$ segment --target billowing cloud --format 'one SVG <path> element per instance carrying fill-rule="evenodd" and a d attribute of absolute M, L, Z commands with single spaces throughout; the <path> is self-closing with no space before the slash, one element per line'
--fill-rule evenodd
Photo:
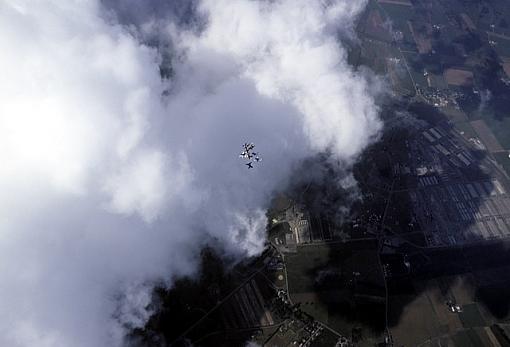
<path fill-rule="evenodd" d="M 284 188 L 291 172 L 299 160 L 328 149 L 334 158 L 350 164 L 380 128 L 371 88 L 365 79 L 346 64 L 346 53 L 337 40 L 338 32 L 348 36 L 355 16 L 362 10 L 364 3 L 340 0 L 325 2 L 287 0 L 271 1 L 196 1 L 196 15 L 201 18 L 198 30 L 189 20 L 182 26 L 180 7 L 165 7 L 165 11 L 130 11 L 129 1 L 107 1 L 108 8 L 97 1 L 9 0 L 0 3 L 0 69 L 3 81 L 0 87 L 0 308 L 0 346 L 109 346 L 121 343 L 124 329 L 145 323 L 151 283 L 193 273 L 200 248 L 211 239 L 232 254 L 256 254 L 264 244 L 265 210 L 274 191 Z M 237 155 L 243 141 L 254 141 L 264 161 L 253 170 L 247 170 Z M 160 70 L 164 54 L 171 57 L 171 79 L 161 79 Z M 143 43 L 152 34 L 171 44 L 164 48 Z"/>

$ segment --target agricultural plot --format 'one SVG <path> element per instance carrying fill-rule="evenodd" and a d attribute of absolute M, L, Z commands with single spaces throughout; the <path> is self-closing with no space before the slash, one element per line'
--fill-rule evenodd
<path fill-rule="evenodd" d="M 479 137 L 490 152 L 496 152 L 504 150 L 497 139 L 484 121 L 485 120 L 478 120 L 470 122 Z"/>
<path fill-rule="evenodd" d="M 390 297 L 389 309 L 393 311 L 395 307 L 403 307 L 403 310 L 400 314 L 399 320 L 396 326 L 390 328 L 394 340 L 395 346 L 416 346 L 431 337 L 436 337 L 445 333 L 442 330 L 437 316 L 433 310 L 427 295 L 428 294 L 424 293 L 417 297 L 400 296 Z M 413 301 L 408 303 L 411 299 Z"/>
<path fill-rule="evenodd" d="M 315 289 L 314 282 L 316 274 L 315 271 L 320 268 L 325 267 L 328 263 L 331 251 L 329 246 L 325 245 L 319 245 L 317 246 L 311 246 L 299 247 L 297 254 L 288 254 L 286 261 L 287 273 L 289 285 L 289 290 L 291 294 L 296 293 L 308 293 L 313 294 Z"/>
<path fill-rule="evenodd" d="M 448 119 L 457 124 L 457 123 L 466 122 L 468 121 L 468 118 L 466 114 L 461 110 L 457 109 L 453 107 L 444 107 L 446 108 L 442 108 L 443 113 L 448 117 Z M 473 129 L 470 126 L 471 130 Z"/>
<path fill-rule="evenodd" d="M 384 1 L 385 2 L 379 1 L 380 6 L 384 9 L 385 13 L 396 23 L 402 24 L 406 23 L 413 17 L 414 13 L 414 9 L 412 6 L 404 5 L 400 3 Z"/>
<path fill-rule="evenodd" d="M 473 21 L 472 20 L 470 16 L 465 13 L 461 13 L 460 16 L 466 28 L 472 31 L 475 31 L 477 28 Z"/>
<path fill-rule="evenodd" d="M 480 312 L 476 303 L 471 304 L 463 306 L 463 311 L 459 313 L 460 320 L 465 328 L 481 327 L 486 325 L 486 324 Z"/>
<path fill-rule="evenodd" d="M 500 119 L 496 119 L 492 114 L 487 114 L 483 119 L 494 135 L 503 149 L 508 150 L 510 149 L 510 117 Z"/>
<path fill-rule="evenodd" d="M 475 330 L 471 329 L 467 330 L 465 330 L 457 332 L 452 338 L 455 346 L 470 347 L 475 347 L 484 346 L 482 341 L 480 337 L 478 335 Z"/>
<path fill-rule="evenodd" d="M 368 11 L 364 25 L 362 29 L 363 33 L 366 37 L 370 37 L 379 40 L 387 42 L 392 42 L 393 38 L 391 31 L 391 24 L 378 9 L 373 9 Z"/>
<path fill-rule="evenodd" d="M 499 55 L 503 57 L 510 57 L 510 37 L 508 36 L 494 33 L 488 32 L 488 39 L 493 42 L 496 42 L 492 45 L 498 54 Z"/>
<path fill-rule="evenodd" d="M 509 77 L 510 79 L 510 61 L 504 61 L 502 65 L 503 69 L 505 72 L 508 78 Z"/>
<path fill-rule="evenodd" d="M 507 173 L 509 176 L 510 174 L 510 159 L 509 155 L 510 153 L 507 151 L 503 151 L 501 152 L 493 153 L 494 156 L 496 160 L 504 169 Z"/>
<path fill-rule="evenodd" d="M 360 64 L 368 66 L 374 70 L 378 74 L 387 74 L 387 59 L 394 54 L 391 49 L 387 44 L 375 41 L 368 39 L 364 39 L 362 44 L 359 61 Z"/>
<path fill-rule="evenodd" d="M 444 72 L 444 76 L 446 80 L 449 85 L 462 86 L 469 86 L 473 84 L 473 73 L 470 71 L 458 69 L 456 69 L 450 68 L 452 69 L 448 69 Z"/>
<path fill-rule="evenodd" d="M 406 50 L 415 50 L 416 48 L 413 36 L 411 31 L 409 27 L 409 22 L 414 14 L 414 8 L 410 6 L 399 4 L 385 2 L 383 3 L 379 2 L 380 7 L 385 15 L 388 16 L 391 21 L 393 30 L 395 32 L 400 31 L 402 38 L 402 43 L 406 48 Z"/>
<path fill-rule="evenodd" d="M 408 6 L 412 7 L 413 6 L 411 2 L 407 0 L 378 0 L 379 3 L 386 4 L 400 5 L 404 6 Z"/>
<path fill-rule="evenodd" d="M 417 47 L 419 54 L 426 54 L 432 51 L 432 42 L 430 34 L 432 30 L 429 24 L 418 23 L 414 23 L 408 22 L 409 30 L 410 30 Z M 425 27 L 425 32 L 422 32 L 417 28 L 421 26 Z"/>
<path fill-rule="evenodd" d="M 467 139 L 472 138 L 477 136 L 476 133 L 469 122 L 465 121 L 457 123 L 455 123 L 455 127 L 463 137 Z"/>
<path fill-rule="evenodd" d="M 408 52 L 403 52 L 403 55 L 406 60 L 409 67 L 410 73 L 416 85 L 422 88 L 426 88 L 428 85 L 426 78 L 424 74 L 423 68 L 419 69 L 416 65 L 415 67 L 415 62 L 419 62 L 421 58 L 420 57 L 418 53 Z"/>
<path fill-rule="evenodd" d="M 427 77 L 428 85 L 433 88 L 440 89 L 448 89 L 448 85 L 445 79 L 442 75 L 430 73 Z"/>
<path fill-rule="evenodd" d="M 458 1 L 450 1 L 455 8 L 457 13 L 464 13 L 468 15 L 478 30 L 486 31 L 491 29 L 491 25 L 499 23 L 499 18 L 508 18 L 508 14 L 504 15 L 508 10 L 504 7 L 508 7 L 505 1 L 498 1 L 484 2 L 484 6 L 480 6 L 478 2 Z"/>
<path fill-rule="evenodd" d="M 388 75 L 394 87 L 394 90 L 404 95 L 414 95 L 415 91 L 414 84 L 405 66 L 403 61 L 400 59 L 388 59 L 387 63 L 387 67 Z"/>
<path fill-rule="evenodd" d="M 370 319 L 375 321 L 374 325 L 383 324 L 382 314 L 384 306 L 379 304 L 382 300 L 384 287 L 382 274 L 377 257 L 377 251 L 373 248 L 376 244 L 362 242 L 345 245 L 339 244 L 299 246 L 297 254 L 288 254 L 286 262 L 289 290 L 292 301 L 301 304 L 301 309 L 310 314 L 317 319 L 326 323 L 342 332 L 348 333 L 356 323 L 361 321 L 370 325 Z M 374 307 L 379 310 L 377 314 L 373 313 Z M 371 301 L 368 305 L 366 300 Z M 356 250 L 359 244 L 360 249 Z"/>

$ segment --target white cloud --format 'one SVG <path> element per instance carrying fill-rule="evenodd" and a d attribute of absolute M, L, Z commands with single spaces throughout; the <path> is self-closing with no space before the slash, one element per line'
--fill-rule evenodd
<path fill-rule="evenodd" d="M 111 201 L 108 207 L 117 213 L 128 215 L 137 213 L 144 218 L 145 222 L 152 222 L 161 213 L 169 194 L 172 196 L 185 194 L 189 187 L 192 178 L 192 174 L 184 158 L 170 167 L 169 158 L 162 153 L 157 151 L 143 152 L 137 153 L 130 158 L 130 162 L 120 166 L 119 171 L 106 178 L 104 189 L 111 197 Z"/>
<path fill-rule="evenodd" d="M 354 1 L 330 1 L 330 6 L 326 6 L 325 2 L 304 0 L 267 2 L 256 1 L 204 0 L 199 8 L 209 19 L 207 30 L 200 37 L 186 36 L 182 40 L 189 48 L 188 55 L 197 59 L 210 51 L 227 57 L 227 64 L 235 64 L 243 76 L 253 81 L 260 94 L 294 105 L 304 116 L 304 130 L 313 149 L 320 151 L 330 147 L 337 156 L 343 159 L 353 159 L 378 130 L 380 125 L 377 119 L 377 110 L 372 99 L 367 98 L 370 88 L 363 77 L 354 73 L 346 64 L 346 52 L 339 44 L 335 33 L 339 30 L 351 30 L 353 16 L 364 7 L 364 2 Z"/>
<path fill-rule="evenodd" d="M 282 0 L 278 1 L 200 1 L 199 10 L 208 23 L 202 30 L 187 31 L 160 14 L 156 19 L 142 16 L 129 30 L 104 18 L 112 18 L 97 1 L 10 0 L 0 3 L 0 69 L 3 78 L 0 87 L 0 307 L 0 346 L 110 346 L 120 342 L 124 326 L 141 326 L 149 313 L 146 309 L 152 282 L 194 272 L 198 252 L 209 239 L 218 240 L 229 253 L 255 254 L 263 247 L 266 218 L 264 212 L 274 191 L 283 188 L 296 163 L 307 156 L 331 148 L 335 157 L 350 164 L 380 127 L 368 82 L 346 65 L 345 52 L 334 37 L 339 29 L 347 36 L 354 16 L 362 9 L 363 3 L 344 1 L 319 2 Z M 144 35 L 154 26 L 172 42 L 174 75 L 171 81 L 162 81 L 159 75 L 160 56 L 156 50 L 143 44 L 131 34 L 143 25 Z M 249 172 L 236 155 L 243 141 L 254 141 L 264 161 Z"/>

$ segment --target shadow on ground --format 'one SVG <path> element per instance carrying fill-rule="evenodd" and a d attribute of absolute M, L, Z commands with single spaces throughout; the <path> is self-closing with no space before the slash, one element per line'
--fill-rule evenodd
<path fill-rule="evenodd" d="M 444 336 L 454 332 L 447 302 L 465 307 L 465 313 L 459 313 L 458 329 L 469 329 L 493 324 L 510 319 L 510 276 L 510 254 L 506 242 L 496 239 L 481 242 L 486 235 L 479 227 L 487 219 L 486 200 L 491 198 L 491 191 L 495 190 L 493 178 L 487 171 L 484 153 L 470 149 L 467 154 L 472 162 L 469 166 L 449 167 L 441 174 L 419 176 L 405 169 L 444 163 L 449 159 L 425 146 L 417 146 L 412 143 L 424 130 L 439 126 L 447 133 L 453 130 L 442 114 L 424 104 L 413 104 L 409 108 L 394 104 L 388 106 L 387 127 L 381 140 L 368 149 L 354 168 L 357 187 L 339 188 L 338 182 L 349 178 L 347 173 L 338 171 L 339 163 L 331 163 L 326 155 L 305 164 L 307 168 L 315 167 L 313 175 L 296 177 L 296 184 L 289 188 L 289 195 L 306 213 L 302 216 L 310 222 L 309 241 L 296 246 L 296 250 L 285 255 L 290 296 L 296 307 L 358 343 L 381 343 L 387 331 L 395 332 L 397 338 L 414 343 L 421 333 L 407 329 L 410 320 L 433 322 L 423 327 L 429 335 Z M 257 328 L 224 321 L 225 313 L 216 313 L 204 316 L 236 288 L 243 284 L 261 263 L 263 257 L 232 268 L 211 250 L 204 250 L 201 275 L 197 280 L 182 279 L 169 291 L 159 289 L 155 291 L 156 312 L 144 328 L 132 332 L 133 341 L 145 346 L 188 345 L 200 346 L 229 345 L 242 346 L 259 332 Z M 227 315 L 241 321 L 252 312 L 243 312 L 250 293 L 246 291 L 227 304 Z M 474 182 L 485 182 L 486 195 L 473 199 L 465 185 Z M 266 289 L 256 277 L 264 298 L 276 297 L 277 289 L 268 284 Z M 275 326 L 285 319 L 287 313 L 274 314 Z M 272 232 L 290 233 L 288 224 Z M 443 242 L 431 247 L 431 239 L 436 235 Z M 252 322 L 260 321 L 263 317 L 252 317 Z M 458 210 L 462 203 L 466 211 Z M 465 144 L 458 142 L 463 151 Z"/>

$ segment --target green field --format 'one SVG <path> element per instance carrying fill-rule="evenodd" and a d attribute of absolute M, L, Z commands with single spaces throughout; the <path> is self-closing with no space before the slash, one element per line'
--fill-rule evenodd
<path fill-rule="evenodd" d="M 500 120 L 496 119 L 492 115 L 488 115 L 483 118 L 486 123 L 491 130 L 498 141 L 504 149 L 509 150 L 510 148 L 510 117 L 504 118 Z"/>
<path fill-rule="evenodd" d="M 499 117 L 497 118 L 492 110 L 488 109 L 489 110 L 476 110 L 468 115 L 471 121 L 480 119 L 484 120 L 487 125 L 490 129 L 502 147 L 506 150 L 510 150 L 510 118 L 506 115 L 503 117 Z"/>
<path fill-rule="evenodd" d="M 453 340 L 455 344 L 455 346 L 470 347 L 476 347 L 483 346 L 482 342 L 480 338 L 473 329 L 468 329 L 470 330 L 461 331 L 457 333 L 453 336 Z"/>
<path fill-rule="evenodd" d="M 420 70 L 413 68 L 413 61 L 419 61 L 420 57 L 418 53 L 413 53 L 407 52 L 403 53 L 403 54 L 405 58 L 410 69 L 410 72 L 415 83 L 419 86 L 423 88 L 429 87 L 426 79 L 424 75 L 423 76 L 423 71 L 422 69 Z"/>
<path fill-rule="evenodd" d="M 431 73 L 430 72 L 429 77 L 431 81 L 431 86 L 434 88 L 441 89 L 443 90 L 448 89 L 448 85 L 442 74 L 435 74 Z"/>
<path fill-rule="evenodd" d="M 414 44 L 414 40 L 411 32 L 408 25 L 408 21 L 414 16 L 414 9 L 412 6 L 408 6 L 395 4 L 383 3 L 379 3 L 380 8 L 382 9 L 384 14 L 391 19 L 393 26 L 393 30 L 399 30 L 403 32 L 404 38 L 404 43 L 411 49 Z"/>
<path fill-rule="evenodd" d="M 477 136 L 476 132 L 474 130 L 469 122 L 465 121 L 466 122 L 461 122 L 455 123 L 455 128 L 456 128 L 461 132 L 463 132 L 462 136 L 467 139 L 472 138 Z"/>
<path fill-rule="evenodd" d="M 413 296 L 400 295 L 398 296 L 391 296 L 389 305 L 390 313 L 390 325 L 396 324 L 390 328 L 395 342 L 395 346 L 415 346 L 431 337 L 437 337 L 444 333 L 441 329 L 441 324 L 427 295 L 421 295 L 417 297 Z"/>
<path fill-rule="evenodd" d="M 305 247 L 300 247 L 297 254 L 289 254 L 286 258 L 286 266 L 290 293 L 297 293 L 314 292 L 314 285 L 315 271 L 320 268 L 324 267 L 328 264 L 330 253 L 330 248 L 327 246 L 309 246 Z"/>
<path fill-rule="evenodd" d="M 448 117 L 449 120 L 456 124 L 463 123 L 465 123 L 468 119 L 467 115 L 462 111 L 458 110 L 453 107 L 447 107 L 442 109 L 444 114 Z"/>
<path fill-rule="evenodd" d="M 387 59 L 395 56 L 395 52 L 389 48 L 387 44 L 369 40 L 363 40 L 361 48 L 359 63 L 365 65 L 369 67 L 378 74 L 383 75 L 387 74 Z"/>
<path fill-rule="evenodd" d="M 414 15 L 414 9 L 412 6 L 408 6 L 396 4 L 386 3 L 379 3 L 379 6 L 384 9 L 385 14 L 389 16 L 395 23 L 401 24 L 406 22 L 411 19 Z"/>
<path fill-rule="evenodd" d="M 493 154 L 497 162 L 504 168 L 508 175 L 510 175 L 510 162 L 509 153 L 505 151 L 506 152 L 502 152 L 494 153 Z"/>
<path fill-rule="evenodd" d="M 463 311 L 459 313 L 460 320 L 465 328 L 469 328 L 485 326 L 485 322 L 480 312 L 476 303 L 463 306 Z"/>
<path fill-rule="evenodd" d="M 342 243 L 300 246 L 297 254 L 290 254 L 286 256 L 286 265 L 290 295 L 294 303 L 299 303 L 304 311 L 344 333 L 349 333 L 354 325 L 359 324 L 369 330 L 377 330 L 384 321 L 384 305 L 380 304 L 384 295 L 384 289 L 382 273 L 377 258 L 376 242 L 359 241 L 346 244 Z M 368 304 L 365 299 L 357 298 L 357 296 L 374 298 Z"/>
<path fill-rule="evenodd" d="M 504 38 L 500 36 L 493 35 L 489 33 L 489 39 L 496 42 L 496 44 L 494 47 L 495 51 L 501 56 L 506 57 L 510 57 L 510 38 L 508 39 Z"/>

